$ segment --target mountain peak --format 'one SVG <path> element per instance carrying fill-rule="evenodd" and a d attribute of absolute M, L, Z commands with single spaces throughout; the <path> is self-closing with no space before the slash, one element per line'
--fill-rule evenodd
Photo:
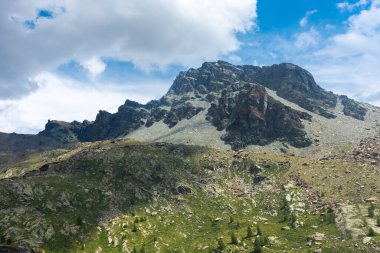
<path fill-rule="evenodd" d="M 278 141 L 297 148 L 307 147 L 313 144 L 313 138 L 304 127 L 306 123 L 310 125 L 315 117 L 332 121 L 341 114 L 349 118 L 365 121 L 368 110 L 365 106 L 345 96 L 338 96 L 321 88 L 315 81 L 311 73 L 304 69 L 292 63 L 282 63 L 269 66 L 235 65 L 224 61 L 204 62 L 198 69 L 191 68 L 178 74 L 168 92 L 161 99 L 152 101 L 144 105 L 127 99 L 114 114 L 104 111 L 99 111 L 95 121 L 74 122 L 48 121 L 45 130 L 33 137 L 24 137 L 29 140 L 33 139 L 34 147 L 48 143 L 52 143 L 56 146 L 74 142 L 96 141 L 127 136 L 144 140 L 183 142 L 187 137 L 187 129 L 200 127 L 208 133 L 204 136 L 200 133 L 198 139 L 194 144 L 205 143 L 205 139 L 210 138 L 210 133 L 219 146 L 223 145 L 236 149 L 245 148 L 251 145 L 260 145 L 264 146 Z"/>

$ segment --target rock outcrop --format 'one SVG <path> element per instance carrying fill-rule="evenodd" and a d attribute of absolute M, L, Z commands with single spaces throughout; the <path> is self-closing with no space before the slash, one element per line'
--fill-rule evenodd
<path fill-rule="evenodd" d="M 364 118 L 368 110 L 360 105 L 359 103 L 351 99 L 346 96 L 343 95 L 339 97 L 339 98 L 344 107 L 343 112 L 346 116 L 350 116 L 356 119 L 360 120 L 364 120 Z"/>
<path fill-rule="evenodd" d="M 248 65 L 236 66 L 219 60 L 217 63 L 204 63 L 200 69 L 191 69 L 185 72 L 181 72 L 174 82 L 168 93 L 169 94 L 181 95 L 191 92 L 197 94 L 208 94 L 211 92 L 218 92 L 227 88 L 233 91 L 240 91 L 245 89 L 247 83 L 256 83 L 275 91 L 277 95 L 294 103 L 305 109 L 318 114 L 327 118 L 335 118 L 336 116 L 328 111 L 336 106 L 337 102 L 337 96 L 332 93 L 326 91 L 317 85 L 312 75 L 307 71 L 293 64 L 286 63 L 269 66 L 260 67 Z"/>
<path fill-rule="evenodd" d="M 222 130 L 226 129 L 227 133 L 223 136 L 223 140 L 235 149 L 244 148 L 249 145 L 266 145 L 276 140 L 287 142 L 296 147 L 304 147 L 308 146 L 313 142 L 307 137 L 301 120 L 311 120 L 311 115 L 298 111 L 286 106 L 270 97 L 263 86 L 256 85 L 246 92 L 241 92 L 237 95 L 233 97 L 228 97 L 225 91 L 217 103 L 212 104 L 208 112 L 209 119 L 218 130 Z"/>
<path fill-rule="evenodd" d="M 302 120 L 311 120 L 311 114 L 295 110 L 270 96 L 266 89 L 270 89 L 279 97 L 297 105 L 307 111 L 332 120 L 337 116 L 332 113 L 336 108 L 338 96 L 321 88 L 316 83 L 312 75 L 307 71 L 295 65 L 287 63 L 261 67 L 247 65 L 237 66 L 221 61 L 216 62 L 207 62 L 197 69 L 192 68 L 179 74 L 165 96 L 158 100 L 154 100 L 144 105 L 133 101 L 127 100 L 114 114 L 101 110 L 94 121 L 73 122 L 69 123 L 60 121 L 48 121 L 44 130 L 37 135 L 0 134 L 0 151 L 25 151 L 31 149 L 41 149 L 72 145 L 81 142 L 90 142 L 116 138 L 125 136 L 141 128 L 149 128 L 157 122 L 162 122 L 171 129 L 183 120 L 188 120 L 208 109 L 207 118 L 218 131 L 225 130 L 226 134 L 222 137 L 223 141 L 236 149 L 245 147 L 252 144 L 261 145 L 266 145 L 274 141 L 286 142 L 295 147 L 306 147 L 312 143 L 303 129 Z M 345 96 L 338 97 L 344 107 L 343 112 L 346 116 L 364 121 L 367 110 L 363 105 Z"/>

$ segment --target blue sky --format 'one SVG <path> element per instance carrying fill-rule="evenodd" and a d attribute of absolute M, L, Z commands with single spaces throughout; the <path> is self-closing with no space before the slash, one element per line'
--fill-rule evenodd
<path fill-rule="evenodd" d="M 291 0 L 292 1 L 271 0 L 259 1 L 257 3 L 257 17 L 253 26 L 244 32 L 237 32 L 236 36 L 240 44 L 239 49 L 227 54 L 221 54 L 206 60 L 213 61 L 219 59 L 238 64 L 270 65 L 283 62 L 291 62 L 307 68 L 314 63 L 308 59 L 317 51 L 325 47 L 329 38 L 337 34 L 344 33 L 348 28 L 347 23 L 350 17 L 359 14 L 362 10 L 369 9 L 371 1 L 357 1 L 353 0 L 349 1 Z M 103 62 L 107 65 L 103 73 L 97 77 L 103 81 L 111 81 L 117 83 L 134 82 L 138 83 L 148 80 L 160 80 L 169 82 L 175 78 L 179 71 L 188 69 L 190 67 L 200 67 L 201 61 L 191 65 L 177 64 L 169 64 L 163 69 L 157 66 L 147 70 L 135 65 L 132 61 L 121 61 L 104 57 Z M 57 68 L 59 73 L 78 80 L 85 81 L 87 76 L 85 68 L 75 61 L 71 61 Z M 309 33 L 314 30 L 320 40 L 311 48 L 299 50 L 294 47 L 296 34 Z M 341 91 L 334 84 L 320 83 L 324 88 L 331 89 L 337 92 Z M 338 5 L 343 3 L 356 7 L 348 8 L 339 8 Z M 348 91 L 351 87 L 343 87 L 342 92 Z M 354 96 L 359 94 L 352 93 L 348 95 Z M 307 20 L 301 25 L 302 19 Z M 359 96 L 358 99 L 365 100 Z"/>
<path fill-rule="evenodd" d="M 294 63 L 310 71 L 320 86 L 339 94 L 346 94 L 358 100 L 380 105 L 380 0 L 288 0 L 158 0 L 153 2 L 149 0 L 112 0 L 95 3 L 91 0 L 73 1 L 56 1 L 42 0 L 28 1 L 16 0 L 12 1 L 0 0 L 0 31 L 4 36 L 0 37 L 0 117 L 0 131 L 8 132 L 35 133 L 42 130 L 47 119 L 74 120 L 94 119 L 98 110 L 103 109 L 113 112 L 128 98 L 143 103 L 163 96 L 178 73 L 191 67 L 197 68 L 205 61 L 225 60 L 235 64 L 269 65 L 284 62 Z"/>
<path fill-rule="evenodd" d="M 297 0 L 284 1 L 280 0 L 266 0 L 257 2 L 257 14 L 256 25 L 247 31 L 236 35 L 241 43 L 241 48 L 232 54 L 241 57 L 241 61 L 234 61 L 229 58 L 230 55 L 220 55 L 218 58 L 240 64 L 252 64 L 256 62 L 259 64 L 273 64 L 286 61 L 291 61 L 292 59 L 284 55 L 280 58 L 276 59 L 268 59 L 269 55 L 265 56 L 272 48 L 258 48 L 249 44 L 260 42 L 262 47 L 265 42 L 276 36 L 281 36 L 289 39 L 296 33 L 306 31 L 311 27 L 315 27 L 321 30 L 322 36 L 328 36 L 332 34 L 344 31 L 346 27 L 344 23 L 350 16 L 360 11 L 359 8 L 352 12 L 339 10 L 336 5 L 343 1 Z M 104 61 L 107 65 L 106 71 L 102 74 L 102 78 L 109 78 L 121 82 L 132 79 L 132 80 L 144 78 L 165 78 L 172 79 L 177 75 L 179 70 L 185 70 L 190 66 L 178 65 L 171 65 L 166 69 L 163 70 L 155 69 L 151 71 L 144 71 L 137 67 L 132 62 L 122 62 L 109 58 Z M 85 76 L 85 69 L 81 68 L 80 64 L 70 62 L 58 68 L 62 73 L 75 78 L 81 78 Z M 300 20 L 305 17 L 306 12 L 316 10 L 308 19 L 308 23 L 303 27 L 299 25 Z M 324 29 L 326 25 L 335 26 L 334 28 L 328 30 Z M 349 1 L 349 3 L 354 3 L 357 1 Z"/>

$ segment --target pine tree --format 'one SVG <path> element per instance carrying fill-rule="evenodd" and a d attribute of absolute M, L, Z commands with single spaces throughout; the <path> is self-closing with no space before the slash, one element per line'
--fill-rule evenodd
<path fill-rule="evenodd" d="M 256 238 L 254 245 L 254 249 L 253 253 L 262 253 L 262 249 L 260 244 L 258 240 Z"/>
<path fill-rule="evenodd" d="M 251 225 L 248 225 L 247 230 L 247 238 L 252 238 L 254 235 L 254 233 L 253 233 Z"/>
<path fill-rule="evenodd" d="M 223 252 L 226 248 L 226 246 L 222 238 L 219 238 L 218 241 L 218 250 L 219 252 Z"/>
<path fill-rule="evenodd" d="M 234 245 L 238 244 L 238 240 L 236 235 L 233 231 L 231 234 L 231 244 L 236 244 Z"/>
<path fill-rule="evenodd" d="M 83 224 L 83 219 L 81 217 L 77 217 L 76 222 L 77 225 L 80 226 Z"/>
<path fill-rule="evenodd" d="M 368 217 L 372 217 L 370 218 L 374 217 L 374 206 L 372 203 L 368 208 Z"/>
<path fill-rule="evenodd" d="M 208 253 L 213 253 L 213 248 L 211 244 L 209 244 L 208 251 Z"/>
<path fill-rule="evenodd" d="M 256 231 L 257 231 L 256 235 L 261 236 L 262 234 L 262 233 L 261 229 L 259 225 L 257 225 L 257 227 Z"/>
<path fill-rule="evenodd" d="M 368 236 L 371 237 L 375 236 L 375 232 L 372 227 L 370 227 L 368 232 Z"/>

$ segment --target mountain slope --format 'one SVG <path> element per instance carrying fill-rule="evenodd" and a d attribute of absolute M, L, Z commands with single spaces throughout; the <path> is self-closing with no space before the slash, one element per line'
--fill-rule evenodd
<path fill-rule="evenodd" d="M 170 90 L 161 99 L 144 105 L 128 100 L 113 114 L 101 110 L 93 122 L 76 122 L 48 121 L 45 130 L 35 135 L 0 134 L 0 252 L 130 252 L 250 252 L 262 250 L 266 252 L 380 252 L 380 236 L 369 237 L 370 231 L 380 233 L 380 229 L 376 224 L 379 213 L 380 175 L 380 112 L 379 108 L 326 92 L 316 84 L 310 73 L 293 64 L 280 64 L 269 67 L 237 66 L 219 61 L 180 73 Z"/>
<path fill-rule="evenodd" d="M 295 152 L 301 148 L 308 150 L 323 143 L 315 141 L 322 138 L 316 133 L 321 126 L 316 122 L 323 121 L 324 133 L 328 139 L 336 139 L 340 142 L 346 140 L 345 145 L 352 146 L 350 142 L 356 143 L 364 137 L 373 136 L 376 132 L 380 112 L 378 108 L 352 100 L 345 96 L 339 96 L 324 90 L 318 86 L 310 73 L 296 65 L 285 63 L 268 67 L 259 67 L 246 65 L 236 66 L 222 61 L 205 63 L 198 69 L 191 69 L 180 73 L 167 93 L 159 100 L 154 100 L 144 105 L 128 100 L 113 114 L 101 110 L 94 122 L 84 121 L 83 123 L 75 122 L 69 123 L 57 121 L 49 121 L 44 130 L 36 136 L 16 135 L 2 135 L 2 144 L 0 150 L 25 151 L 38 148 L 51 148 L 83 142 L 104 140 L 127 136 L 140 140 L 159 141 L 167 141 L 175 143 L 188 143 L 187 134 L 192 133 L 191 143 L 197 145 L 208 145 L 216 148 L 229 149 L 254 148 L 258 146 L 274 146 L 270 149 Z M 348 140 L 346 131 L 337 131 L 342 121 L 346 122 L 360 139 Z M 325 145 L 333 151 L 335 146 L 331 141 Z M 208 136 L 213 136 L 208 140 L 204 140 Z"/>
<path fill-rule="evenodd" d="M 226 152 L 199 147 L 158 143 L 152 144 L 123 141 L 104 141 L 85 146 L 57 162 L 49 163 L 25 173 L 0 180 L 0 237 L 5 239 L 0 244 L 0 251 L 10 247 L 28 252 L 86 252 L 133 252 L 134 248 L 148 252 L 211 252 L 218 252 L 218 241 L 222 237 L 228 249 L 240 252 L 251 252 L 258 237 L 252 235 L 247 238 L 248 225 L 255 232 L 259 225 L 267 252 L 295 251 L 308 252 L 321 248 L 325 252 L 334 252 L 350 248 L 361 240 L 359 236 L 366 233 L 373 219 L 368 217 L 368 225 L 359 228 L 343 227 L 339 224 L 335 225 L 334 214 L 340 215 L 341 203 L 357 203 L 366 208 L 360 199 L 372 197 L 374 192 L 380 191 L 379 174 L 374 174 L 372 179 L 364 177 L 361 182 L 360 191 L 355 190 L 345 172 L 349 169 L 352 176 L 359 172 L 363 175 L 374 173 L 376 166 L 352 162 L 342 163 L 341 159 L 319 160 L 284 155 Z M 353 252 L 376 252 L 380 238 L 373 238 L 374 244 L 361 245 Z M 231 245 L 231 233 L 236 234 L 239 242 Z M 324 235 L 321 241 L 312 239 L 317 233 Z M 341 240 L 349 238 L 348 233 L 352 233 L 353 240 Z M 326 184 L 336 185 L 326 188 Z"/>

